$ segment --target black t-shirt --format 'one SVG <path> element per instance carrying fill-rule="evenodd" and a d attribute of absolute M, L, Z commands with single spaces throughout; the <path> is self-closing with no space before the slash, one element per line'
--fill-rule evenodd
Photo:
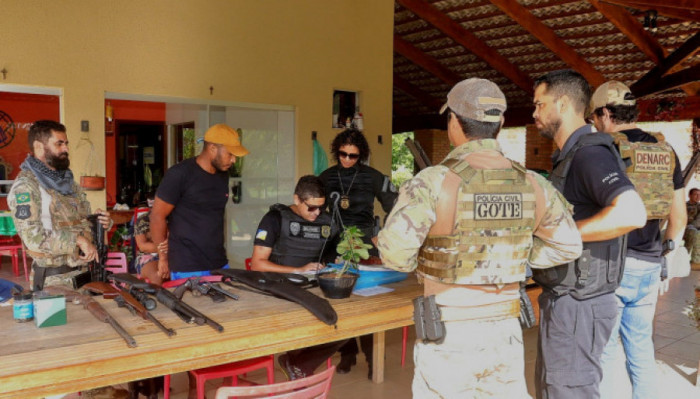
<path fill-rule="evenodd" d="M 628 256 L 647 261 L 658 261 L 662 251 L 662 238 L 660 232 L 660 220 L 657 219 L 653 220 L 649 220 L 643 228 L 634 230 L 628 234 Z M 630 142 L 657 142 L 656 138 L 640 129 L 621 130 L 621 133 L 625 134 Z M 684 183 L 679 160 L 674 150 L 675 164 L 673 175 L 673 179 L 674 191 L 684 187 Z"/>
<path fill-rule="evenodd" d="M 211 270 L 223 267 L 228 263 L 224 246 L 224 212 L 228 197 L 228 173 L 222 172 L 211 174 L 202 169 L 196 162 L 196 158 L 190 158 L 170 168 L 165 175 L 156 193 L 157 197 L 175 207 L 168 218 L 169 241 L 168 259 L 171 271 L 184 272 Z"/>

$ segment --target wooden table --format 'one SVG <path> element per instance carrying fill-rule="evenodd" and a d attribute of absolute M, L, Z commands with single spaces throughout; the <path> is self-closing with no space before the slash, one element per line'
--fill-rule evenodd
<path fill-rule="evenodd" d="M 405 281 L 388 285 L 396 290 L 390 293 L 369 297 L 352 296 L 342 300 L 330 300 L 339 317 L 337 327 L 325 325 L 300 306 L 283 300 L 229 288 L 240 296 L 240 300 L 216 304 L 206 297 L 196 298 L 187 293 L 184 300 L 225 327 L 221 334 L 210 327 L 185 324 L 167 308 L 159 304 L 152 314 L 168 327 L 175 328 L 178 334 L 170 339 L 152 324 L 132 315 L 126 309 L 119 309 L 114 301 L 97 298 L 107 310 L 137 340 L 138 348 L 129 348 L 110 326 L 99 322 L 79 305 L 67 303 L 68 325 L 38 329 L 34 324 L 13 322 L 11 307 L 0 307 L 0 398 L 29 398 L 66 393 L 236 361 L 372 333 L 374 337 L 374 367 L 373 381 L 382 383 L 384 366 L 384 335 L 387 330 L 412 324 L 412 299 L 423 292 L 412 276 Z M 322 294 L 316 287 L 312 292 Z"/>

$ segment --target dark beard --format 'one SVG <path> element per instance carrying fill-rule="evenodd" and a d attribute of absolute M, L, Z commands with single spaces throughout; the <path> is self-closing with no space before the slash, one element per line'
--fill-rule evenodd
<path fill-rule="evenodd" d="M 545 126 L 541 129 L 539 130 L 539 134 L 544 137 L 551 139 L 553 139 L 556 133 L 559 129 L 562 123 L 561 119 L 557 120 L 559 121 L 554 122 L 547 126 Z"/>
<path fill-rule="evenodd" d="M 218 158 L 211 160 L 211 164 L 215 169 L 216 171 L 221 172 L 226 172 L 230 169 L 228 168 L 223 168 L 223 167 L 219 161 Z"/>
<path fill-rule="evenodd" d="M 48 165 L 56 170 L 60 171 L 67 170 L 70 165 L 70 161 L 67 153 L 56 155 L 47 151 L 46 156 L 46 161 L 47 165 Z"/>

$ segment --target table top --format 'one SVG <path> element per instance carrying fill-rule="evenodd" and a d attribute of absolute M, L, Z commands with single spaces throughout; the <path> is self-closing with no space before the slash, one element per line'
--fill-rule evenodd
<path fill-rule="evenodd" d="M 396 289 L 389 293 L 368 297 L 354 296 L 340 300 L 329 300 L 340 317 L 336 326 L 327 326 L 298 304 L 225 286 L 240 296 L 240 300 L 214 304 L 208 297 L 194 297 L 186 292 L 184 300 L 225 328 L 221 334 L 205 324 L 201 326 L 186 324 L 161 304 L 151 313 L 166 326 L 177 330 L 177 335 L 169 338 L 151 323 L 131 314 L 125 309 L 119 309 L 114 301 L 96 298 L 111 315 L 137 340 L 138 348 L 129 348 L 124 341 L 109 325 L 101 323 L 79 305 L 67 303 L 68 325 L 37 329 L 33 322 L 17 323 L 12 321 L 11 307 L 0 307 L 0 365 L 0 398 L 44 396 L 65 393 L 226 363 L 392 329 L 412 324 L 412 299 L 423 292 L 413 276 L 404 281 L 386 286 Z M 322 296 L 318 287 L 310 291 Z"/>

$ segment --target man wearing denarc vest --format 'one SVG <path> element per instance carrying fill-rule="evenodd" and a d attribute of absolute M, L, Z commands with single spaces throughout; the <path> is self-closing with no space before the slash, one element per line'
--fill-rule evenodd
<path fill-rule="evenodd" d="M 332 224 L 331 216 L 324 211 L 326 197 L 323 182 L 316 176 L 308 175 L 300 178 L 295 188 L 293 205 L 274 204 L 263 217 L 255 235 L 253 255 L 251 261 L 251 269 L 258 271 L 289 273 L 314 272 L 324 267 L 324 261 L 333 260 L 335 249 L 330 244 L 338 232 L 338 227 Z M 313 374 L 314 370 L 336 352 L 347 340 L 312 346 L 280 355 L 277 360 L 289 381 Z"/>
<path fill-rule="evenodd" d="M 583 254 L 576 261 L 549 269 L 533 270 L 533 279 L 544 288 L 539 298 L 540 316 L 538 351 L 535 375 L 537 398 L 599 398 L 599 385 L 602 375 L 600 356 L 614 326 L 617 310 L 614 292 L 622 277 L 626 233 L 643 226 L 646 222 L 646 214 L 643 202 L 624 172 L 624 166 L 610 135 L 593 134 L 592 127 L 585 122 L 584 114 L 591 97 L 591 88 L 580 74 L 571 70 L 549 72 L 535 81 L 533 118 L 541 135 L 553 139 L 558 149 L 553 154 L 553 170 L 549 178 L 553 184 L 573 206 L 573 216 L 584 243 Z"/>
<path fill-rule="evenodd" d="M 547 268 L 576 259 L 581 252 L 581 239 L 563 197 L 542 177 L 505 158 L 495 138 L 502 125 L 506 104 L 504 95 L 493 82 L 472 77 L 451 88 L 442 112 L 448 111 L 447 136 L 455 148 L 440 165 L 426 168 L 402 186 L 397 202 L 379 235 L 378 248 L 386 267 L 405 272 L 416 270 L 424 285 L 424 296 L 414 300 L 417 339 L 414 350 L 415 368 L 412 390 L 414 398 L 456 398 L 479 397 L 528 398 L 524 374 L 524 351 L 519 320 L 519 283 L 525 280 L 526 268 Z"/>
<path fill-rule="evenodd" d="M 628 373 L 632 384 L 633 398 L 653 398 L 658 396 L 654 344 L 652 340 L 653 322 L 661 277 L 664 255 L 674 249 L 674 240 L 679 241 L 686 223 L 686 210 L 684 202 L 684 183 L 678 159 L 674 151 L 660 133 L 647 133 L 636 127 L 636 122 L 639 112 L 635 98 L 628 87 L 618 81 L 610 81 L 599 86 L 592 96 L 589 108 L 590 116 L 597 131 L 612 135 L 626 165 L 626 176 L 633 182 L 645 205 L 648 220 L 644 227 L 628 233 L 627 251 L 622 282 L 616 293 L 618 311 L 617 320 L 602 355 L 603 379 L 600 392 L 602 398 L 614 398 L 615 355 L 618 351 L 618 340 L 622 339 Z M 668 217 L 668 224 L 662 239 L 660 222 Z"/>

